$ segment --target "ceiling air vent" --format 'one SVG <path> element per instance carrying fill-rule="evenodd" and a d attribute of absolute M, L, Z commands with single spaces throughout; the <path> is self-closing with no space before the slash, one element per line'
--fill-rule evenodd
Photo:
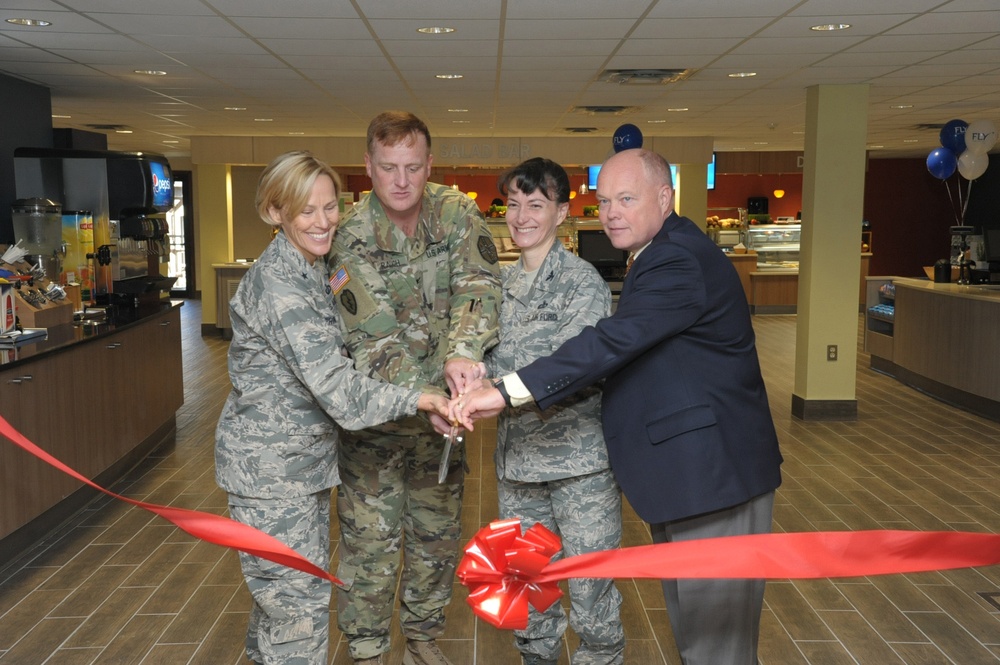
<path fill-rule="evenodd" d="M 622 85 L 644 85 L 673 83 L 685 79 L 691 74 L 691 70 L 683 69 L 611 69 L 603 71 L 599 80 Z"/>
<path fill-rule="evenodd" d="M 589 106 L 577 106 L 573 108 L 573 112 L 591 115 L 622 115 L 636 111 L 639 107 L 631 106 L 605 105 L 593 105 Z"/>
<path fill-rule="evenodd" d="M 939 131 L 945 127 L 945 123 L 919 123 L 912 128 L 919 130 L 930 130 Z"/>
<path fill-rule="evenodd" d="M 111 131 L 115 131 L 129 129 L 128 125 L 116 124 L 87 124 L 86 126 L 92 129 L 98 130 Z"/>
<path fill-rule="evenodd" d="M 569 133 L 591 133 L 597 131 L 597 127 L 567 127 L 563 130 Z"/>

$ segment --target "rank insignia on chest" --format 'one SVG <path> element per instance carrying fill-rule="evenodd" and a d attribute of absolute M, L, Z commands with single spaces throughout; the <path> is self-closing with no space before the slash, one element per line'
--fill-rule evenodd
<path fill-rule="evenodd" d="M 334 294 L 339 294 L 342 289 L 350 282 L 350 276 L 345 265 L 341 265 L 334 273 L 331 277 L 329 283 L 330 287 Z"/>

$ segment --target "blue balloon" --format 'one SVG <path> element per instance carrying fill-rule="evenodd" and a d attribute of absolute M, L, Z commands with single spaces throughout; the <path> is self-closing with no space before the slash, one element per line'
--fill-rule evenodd
<path fill-rule="evenodd" d="M 929 171 L 934 177 L 940 180 L 944 180 L 951 176 L 957 170 L 957 157 L 953 151 L 942 146 L 931 151 L 927 158 L 926 164 Z"/>
<path fill-rule="evenodd" d="M 628 149 L 641 148 L 643 141 L 642 133 L 638 127 L 632 124 L 623 124 L 616 129 L 613 138 L 613 148 L 615 153 Z"/>
<path fill-rule="evenodd" d="M 948 122 L 942 127 L 939 137 L 942 146 L 952 151 L 956 156 L 961 154 L 966 150 L 965 133 L 968 126 L 968 123 L 960 119 L 953 119 Z"/>

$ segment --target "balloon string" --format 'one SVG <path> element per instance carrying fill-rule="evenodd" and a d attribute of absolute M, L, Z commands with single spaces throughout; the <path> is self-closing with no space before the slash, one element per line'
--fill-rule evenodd
<path fill-rule="evenodd" d="M 956 223 L 958 223 L 958 217 L 953 196 L 947 180 L 941 180 L 946 190 L 949 199 L 950 207 L 956 219 Z"/>
<path fill-rule="evenodd" d="M 971 192 L 972 180 L 969 180 L 968 182 L 966 195 L 965 202 L 962 208 L 962 217 L 963 223 L 966 213 L 967 209 L 971 196 Z"/>

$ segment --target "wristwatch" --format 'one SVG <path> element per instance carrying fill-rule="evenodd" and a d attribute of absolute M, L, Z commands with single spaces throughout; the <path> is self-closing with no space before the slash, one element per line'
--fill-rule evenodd
<path fill-rule="evenodd" d="M 493 385 L 500 393 L 506 405 L 509 407 L 512 405 L 510 396 L 504 385 L 504 381 L 503 377 L 499 377 L 493 381 Z"/>

